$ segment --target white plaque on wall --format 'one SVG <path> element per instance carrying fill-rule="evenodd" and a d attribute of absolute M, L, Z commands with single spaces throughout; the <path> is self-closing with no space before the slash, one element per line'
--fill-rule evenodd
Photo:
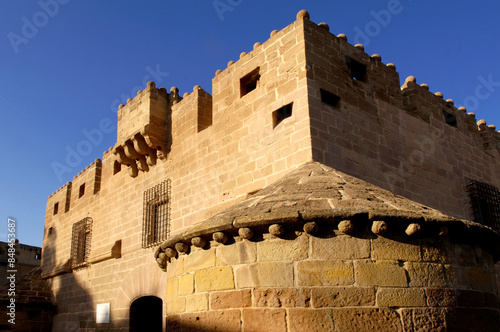
<path fill-rule="evenodd" d="M 109 323 L 110 321 L 110 303 L 103 303 L 101 304 L 97 304 L 96 311 L 96 323 Z"/>

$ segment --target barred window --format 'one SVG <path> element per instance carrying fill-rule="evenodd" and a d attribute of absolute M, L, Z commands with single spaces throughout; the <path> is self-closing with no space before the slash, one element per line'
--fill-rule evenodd
<path fill-rule="evenodd" d="M 143 218 L 142 241 L 142 247 L 147 248 L 160 243 L 164 241 L 168 238 L 170 230 L 170 180 L 167 180 L 149 189 L 144 192 L 143 207 Z"/>
<path fill-rule="evenodd" d="M 500 191 L 495 187 L 488 184 L 477 181 L 473 181 L 466 187 L 469 194 L 472 211 L 473 213 L 474 221 L 490 227 L 497 232 L 500 233 Z"/>
<path fill-rule="evenodd" d="M 83 266 L 87 264 L 90 253 L 91 240 L 92 222 L 92 218 L 88 217 L 73 224 L 72 234 L 71 255 L 71 264 L 72 268 Z"/>

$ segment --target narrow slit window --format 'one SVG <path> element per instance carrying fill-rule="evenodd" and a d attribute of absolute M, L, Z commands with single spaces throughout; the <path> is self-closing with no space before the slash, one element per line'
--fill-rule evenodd
<path fill-rule="evenodd" d="M 58 212 L 59 203 L 58 202 L 54 204 L 53 211 L 53 215 L 56 215 Z"/>
<path fill-rule="evenodd" d="M 85 193 L 85 184 L 82 184 L 79 189 L 79 198 L 81 198 Z"/>
<path fill-rule="evenodd" d="M 445 118 L 445 122 L 449 125 L 455 127 L 457 127 L 457 121 L 456 116 L 451 113 L 447 112 L 448 111 L 443 110 L 444 118 Z"/>
<path fill-rule="evenodd" d="M 260 69 L 259 67 L 254 70 L 240 79 L 240 85 L 241 97 L 242 97 L 254 90 L 258 87 L 258 85 L 260 78 Z"/>
<path fill-rule="evenodd" d="M 365 81 L 366 75 L 366 66 L 363 64 L 352 58 L 348 56 L 346 56 L 346 60 L 350 73 L 351 78 L 354 80 L 361 81 Z"/>
<path fill-rule="evenodd" d="M 114 166 L 113 175 L 114 175 L 120 172 L 121 170 L 121 164 L 117 161 L 114 162 Z"/>
<path fill-rule="evenodd" d="M 328 91 L 321 89 L 320 88 L 321 101 L 326 104 L 331 106 L 336 107 L 337 106 L 339 101 L 340 101 L 340 97 Z"/>
<path fill-rule="evenodd" d="M 292 116 L 292 107 L 293 103 L 290 103 L 278 109 L 273 112 L 273 129 L 285 119 Z"/>

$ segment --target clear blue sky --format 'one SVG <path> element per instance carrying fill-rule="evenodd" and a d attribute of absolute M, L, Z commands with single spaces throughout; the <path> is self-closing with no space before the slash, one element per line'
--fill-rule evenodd
<path fill-rule="evenodd" d="M 458 107 L 466 103 L 476 116 L 500 127 L 500 67 L 498 63 L 500 55 L 500 3 L 496 1 L 473 2 L 460 0 L 450 1 L 324 1 L 204 0 L 192 1 L 67 0 L 4 1 L 0 5 L 0 151 L 2 158 L 0 177 L 0 241 L 7 240 L 7 217 L 14 217 L 17 221 L 17 235 L 22 243 L 41 246 L 47 197 L 116 143 L 116 111 L 118 103 L 124 103 L 151 79 L 168 89 L 176 85 L 182 94 L 191 91 L 195 84 L 211 92 L 211 80 L 217 69 L 224 69 L 229 61 L 238 59 L 240 53 L 250 51 L 254 43 L 268 40 L 271 30 L 283 28 L 295 20 L 296 14 L 300 9 L 307 9 L 315 23 L 327 22 L 334 34 L 345 33 L 351 43 L 363 42 L 367 53 L 381 53 L 383 63 L 395 62 L 402 81 L 409 75 L 415 76 L 418 83 L 428 83 L 432 92 L 442 91 L 445 99 L 452 98 Z M 84 131 L 95 130 L 104 119 L 112 121 L 113 131 L 104 134 L 102 140 L 94 142 L 81 160 L 73 160 L 70 168 L 66 162 L 68 151 L 75 150 L 85 138 Z M 69 168 L 55 172 L 53 164 L 65 165 Z M 484 87 L 484 80 L 493 82 Z"/>

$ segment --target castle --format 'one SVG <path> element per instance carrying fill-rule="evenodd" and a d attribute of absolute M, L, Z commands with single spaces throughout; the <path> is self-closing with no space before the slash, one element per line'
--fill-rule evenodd
<path fill-rule="evenodd" d="M 326 23 L 314 24 L 306 11 L 299 11 L 296 21 L 280 31 L 272 31 L 269 39 L 215 73 L 211 95 L 198 86 L 181 97 L 175 86 L 168 91 L 151 82 L 118 110 L 117 142 L 111 149 L 48 198 L 43 246 L 42 272 L 56 299 L 58 312 L 53 321 L 54 331 L 99 330 L 162 331 L 403 331 L 438 330 L 499 331 L 498 291 L 494 263 L 500 259 L 499 223 L 500 132 L 471 113 L 409 76 L 402 85 L 394 64 L 384 64 L 380 55 L 367 55 L 362 45 L 350 45 L 345 35 L 334 36 Z"/>

